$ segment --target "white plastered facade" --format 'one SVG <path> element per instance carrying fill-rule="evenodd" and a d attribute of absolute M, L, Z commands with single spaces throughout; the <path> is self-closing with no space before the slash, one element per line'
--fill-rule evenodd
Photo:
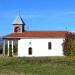
<path fill-rule="evenodd" d="M 30 38 L 26 37 L 28 38 L 22 38 L 19 40 L 18 41 L 18 56 L 21 57 L 39 57 L 52 56 L 64 56 L 63 53 L 63 46 L 62 46 L 64 38 L 36 38 L 32 37 Z M 51 49 L 48 49 L 48 42 L 51 42 Z M 30 56 L 29 53 L 29 48 L 32 48 L 32 53 Z"/>

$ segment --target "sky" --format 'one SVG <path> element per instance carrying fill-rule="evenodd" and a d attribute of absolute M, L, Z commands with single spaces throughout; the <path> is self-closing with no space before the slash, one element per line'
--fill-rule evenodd
<path fill-rule="evenodd" d="M 22 17 L 26 25 L 25 24 L 25 29 L 28 30 L 68 30 L 74 32 L 75 32 L 75 0 L 0 0 L 0 36 L 3 36 L 9 34 L 13 32 L 13 26 L 12 24 L 15 18 L 19 15 Z"/>

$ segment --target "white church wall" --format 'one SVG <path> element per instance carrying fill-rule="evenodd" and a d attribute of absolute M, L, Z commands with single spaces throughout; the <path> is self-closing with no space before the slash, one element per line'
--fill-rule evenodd
<path fill-rule="evenodd" d="M 24 56 L 28 57 L 35 56 L 35 57 L 40 56 L 63 56 L 63 49 L 62 45 L 64 38 L 26 38 L 18 40 L 18 56 Z M 29 55 L 28 51 L 29 49 L 30 46 L 32 49 L 32 55 Z M 48 49 L 48 42 L 51 42 L 52 47 L 50 48 L 52 49 Z"/>

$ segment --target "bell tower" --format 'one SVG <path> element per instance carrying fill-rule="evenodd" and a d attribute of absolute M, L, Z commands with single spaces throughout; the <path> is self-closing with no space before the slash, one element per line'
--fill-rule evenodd
<path fill-rule="evenodd" d="M 13 31 L 19 33 L 24 32 L 24 26 L 25 24 L 22 18 L 20 17 L 22 16 L 17 16 L 13 23 Z"/>

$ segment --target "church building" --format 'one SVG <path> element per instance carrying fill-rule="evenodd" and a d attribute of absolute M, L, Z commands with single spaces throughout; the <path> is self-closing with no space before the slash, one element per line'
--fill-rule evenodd
<path fill-rule="evenodd" d="M 13 32 L 9 34 L 4 36 L 3 39 L 4 37 L 3 52 L 4 56 L 6 53 L 6 47 L 5 47 L 7 43 L 7 53 L 8 57 L 10 54 L 13 56 L 15 56 L 14 43 L 16 39 L 17 44 L 16 42 L 16 44 L 17 48 L 16 53 L 17 51 L 16 56 L 20 57 L 38 57 L 53 56 L 64 56 L 63 53 L 63 45 L 62 47 L 63 42 L 65 39 L 66 34 L 70 32 L 64 30 L 58 31 L 57 30 L 53 31 L 49 30 L 51 31 L 43 31 L 45 30 L 41 31 L 31 31 L 25 30 L 25 25 L 26 25 L 23 20 L 21 16 L 17 16 L 13 23 Z M 11 49 L 11 52 L 10 51 Z"/>

